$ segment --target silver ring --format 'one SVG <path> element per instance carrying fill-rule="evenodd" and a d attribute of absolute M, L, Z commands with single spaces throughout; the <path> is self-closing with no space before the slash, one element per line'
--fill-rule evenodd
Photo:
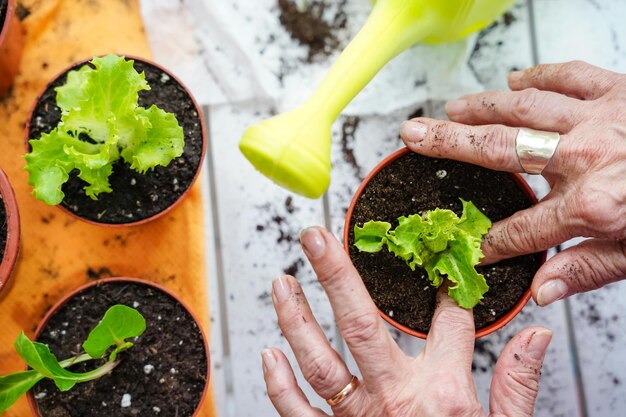
<path fill-rule="evenodd" d="M 516 152 L 520 163 L 525 172 L 529 174 L 541 174 L 544 169 L 554 154 L 560 140 L 560 135 L 556 132 L 541 131 L 525 128 L 520 128 L 516 138 Z"/>

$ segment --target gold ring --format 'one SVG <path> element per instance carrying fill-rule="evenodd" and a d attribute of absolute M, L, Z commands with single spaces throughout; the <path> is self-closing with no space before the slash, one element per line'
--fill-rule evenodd
<path fill-rule="evenodd" d="M 524 128 L 520 128 L 516 138 L 516 152 L 520 163 L 524 171 L 529 174 L 541 174 L 544 169 L 554 154 L 560 140 L 560 133 L 553 132 L 541 131 Z"/>
<path fill-rule="evenodd" d="M 335 406 L 339 404 L 344 400 L 358 387 L 359 381 L 357 377 L 353 375 L 351 380 L 346 387 L 345 387 L 335 395 L 331 398 L 326 401 L 331 407 Z"/>

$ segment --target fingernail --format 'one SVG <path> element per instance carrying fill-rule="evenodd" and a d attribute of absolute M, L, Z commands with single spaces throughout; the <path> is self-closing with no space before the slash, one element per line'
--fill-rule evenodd
<path fill-rule="evenodd" d="M 510 83 L 511 82 L 512 83 L 520 81 L 523 75 L 523 71 L 513 71 L 511 73 L 510 71 L 508 78 Z"/>
<path fill-rule="evenodd" d="M 454 115 L 458 115 L 466 111 L 468 103 L 466 100 L 454 100 L 448 102 L 445 107 L 446 112 L 449 116 Z"/>
<path fill-rule="evenodd" d="M 282 302 L 288 300 L 290 296 L 291 289 L 290 288 L 290 284 L 287 276 L 283 276 L 273 281 L 272 286 L 273 292 L 275 297 L 278 302 Z"/>
<path fill-rule="evenodd" d="M 563 298 L 568 292 L 568 288 L 565 282 L 560 279 L 555 279 L 543 284 L 539 289 L 537 293 L 537 301 L 540 306 L 545 306 L 550 304 Z"/>
<path fill-rule="evenodd" d="M 304 250 L 309 259 L 315 259 L 320 257 L 324 254 L 325 250 L 325 244 L 324 239 L 319 230 L 313 227 L 314 228 L 308 228 L 303 230 L 300 235 L 300 240 Z"/>
<path fill-rule="evenodd" d="M 546 350 L 548 346 L 551 341 L 553 333 L 546 329 L 539 331 L 532 336 L 528 344 L 527 349 L 527 353 L 529 357 L 535 360 L 540 360 L 544 357 Z"/>
<path fill-rule="evenodd" d="M 411 142 L 419 142 L 423 141 L 426 135 L 427 131 L 427 126 L 420 122 L 410 120 L 402 123 L 400 131 L 401 137 Z"/>
<path fill-rule="evenodd" d="M 262 358 L 262 362 L 264 371 L 267 372 L 273 370 L 276 364 L 276 358 L 274 355 L 273 351 L 270 349 L 264 349 L 261 354 Z"/>

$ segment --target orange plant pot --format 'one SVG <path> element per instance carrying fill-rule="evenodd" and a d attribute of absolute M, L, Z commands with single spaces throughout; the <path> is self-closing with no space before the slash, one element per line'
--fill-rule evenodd
<path fill-rule="evenodd" d="M 15 0 L 8 0 L 5 21 L 1 22 L 0 35 L 0 98 L 5 96 L 11 87 L 15 78 L 18 74 L 20 61 L 21 61 L 24 38 L 23 27 L 18 17 L 15 12 Z"/>
<path fill-rule="evenodd" d="M 408 148 L 403 148 L 388 156 L 373 169 L 362 182 L 356 192 L 352 200 L 346 215 L 343 238 L 345 251 L 349 254 L 349 234 L 351 221 L 355 206 L 364 190 L 372 179 L 375 176 L 384 168 L 399 158 L 411 152 Z M 531 298 L 531 292 L 529 287 L 513 308 L 494 322 L 476 331 L 476 337 L 477 339 L 495 332 L 503 327 L 516 317 Z M 423 339 L 427 339 L 427 334 L 422 332 L 417 331 L 401 324 L 394 320 L 379 308 L 379 314 L 384 320 L 397 329 L 407 334 Z M 526 181 L 518 174 L 514 173 L 510 173 L 511 178 L 515 183 L 534 204 L 538 203 L 536 196 Z M 547 258 L 547 251 L 544 250 L 540 264 L 543 264 Z"/>
<path fill-rule="evenodd" d="M 207 148 L 207 144 L 206 125 L 201 108 L 187 87 L 183 84 L 181 80 L 162 66 L 150 60 L 131 55 L 126 55 L 122 54 L 121 56 L 138 62 L 142 62 L 152 66 L 158 69 L 175 81 L 183 88 L 193 104 L 198 117 L 201 128 L 202 142 L 202 150 L 199 163 L 193 179 L 186 191 L 182 193 L 174 203 L 165 209 L 149 217 L 137 221 L 125 223 L 107 223 L 99 222 L 85 218 L 59 205 L 58 206 L 62 211 L 79 220 L 93 225 L 116 228 L 141 225 L 157 219 L 165 215 L 176 208 L 184 199 L 187 194 L 191 191 L 201 172 Z M 31 109 L 25 127 L 25 146 L 26 152 L 30 152 L 29 138 L 31 137 L 31 126 L 34 113 L 42 97 L 53 83 L 65 74 L 88 63 L 92 58 L 79 61 L 61 72 L 48 83 L 41 92 Z"/>
<path fill-rule="evenodd" d="M 188 306 L 174 293 L 161 285 L 141 279 L 124 277 L 115 277 L 113 278 L 107 278 L 103 279 L 83 285 L 66 295 L 53 306 L 45 315 L 37 327 L 34 337 L 37 340 L 50 319 L 65 303 L 82 292 L 87 289 L 104 283 L 115 282 L 125 282 L 136 283 L 154 288 L 165 293 L 174 299 L 185 309 L 195 322 L 202 336 L 204 347 L 206 354 L 207 366 L 206 383 L 200 400 L 192 416 L 193 417 L 197 416 L 202 409 L 203 404 L 208 392 L 210 377 L 210 353 L 208 344 L 206 334 L 198 318 Z M 45 417 L 40 414 L 36 401 L 31 390 L 27 394 L 27 399 L 33 416 L 40 417 Z"/>
<path fill-rule="evenodd" d="M 0 169 L 0 194 L 2 197 L 0 204 L 4 204 L 5 208 L 7 225 L 7 236 L 2 258 L 0 260 L 0 295 L 8 285 L 13 270 L 17 262 L 20 244 L 20 224 L 18 207 L 15 195 L 8 178 L 4 172 Z"/>

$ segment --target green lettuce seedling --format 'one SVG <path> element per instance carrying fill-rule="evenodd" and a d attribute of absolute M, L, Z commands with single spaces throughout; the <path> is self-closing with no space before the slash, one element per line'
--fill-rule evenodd
<path fill-rule="evenodd" d="M 111 372 L 119 363 L 117 356 L 120 352 L 132 347 L 133 343 L 125 340 L 140 336 L 145 331 L 146 325 L 144 317 L 136 310 L 123 305 L 116 305 L 108 309 L 101 321 L 91 331 L 82 346 L 85 352 L 74 357 L 59 362 L 47 345 L 31 341 L 22 331 L 14 345 L 19 354 L 32 369 L 0 377 L 0 413 L 2 413 L 37 383 L 46 378 L 52 379 L 60 391 L 68 391 L 76 384 L 97 379 Z M 83 373 L 76 373 L 66 370 L 70 366 L 80 363 L 102 358 L 111 349 L 106 362 L 95 370 Z"/>
<path fill-rule="evenodd" d="M 370 16 L 358 34 L 342 53 L 312 96 L 302 105 L 293 110 L 262 121 L 246 130 L 239 144 L 240 150 L 256 169 L 279 185 L 310 198 L 319 198 L 327 190 L 330 180 L 331 126 L 341 112 L 387 63 L 401 52 L 420 41 L 431 42 L 444 42 L 455 41 L 487 26 L 512 4 L 514 0 L 376 0 Z"/>
<path fill-rule="evenodd" d="M 417 214 L 399 218 L 397 227 L 391 231 L 391 224 L 385 222 L 369 221 L 362 227 L 354 226 L 354 244 L 362 252 L 377 253 L 386 245 L 389 251 L 405 261 L 413 271 L 417 267 L 425 269 L 432 285 L 437 288 L 443 283 L 445 277 L 453 284 L 448 287 L 448 294 L 463 308 L 472 308 L 477 305 L 489 288 L 483 275 L 478 273 L 475 268 L 483 256 L 480 248 L 482 239 L 493 224 L 473 203 L 462 200 L 463 210 L 460 219 L 452 210 L 438 209 L 424 212 L 421 216 Z"/>
<path fill-rule="evenodd" d="M 168 166 L 171 161 L 184 153 L 184 133 L 175 116 L 154 105 L 146 109 L 138 105 L 138 92 L 150 89 L 143 73 L 138 73 L 133 66 L 133 61 L 114 55 L 94 58 L 91 63 L 69 73 L 65 85 L 56 88 L 57 104 L 62 111 L 61 121 L 55 129 L 36 140 L 30 140 L 31 152 L 25 156 L 27 163 L 25 168 L 29 173 L 29 184 L 34 186 L 33 194 L 39 199 L 50 205 L 60 204 L 64 197 L 61 186 L 68 181 L 70 173 L 76 169 L 79 177 L 86 182 L 85 193 L 95 200 L 99 194 L 112 191 L 108 180 L 113 170 L 113 163 L 122 158 L 134 170 L 142 174 L 158 165 Z"/>

